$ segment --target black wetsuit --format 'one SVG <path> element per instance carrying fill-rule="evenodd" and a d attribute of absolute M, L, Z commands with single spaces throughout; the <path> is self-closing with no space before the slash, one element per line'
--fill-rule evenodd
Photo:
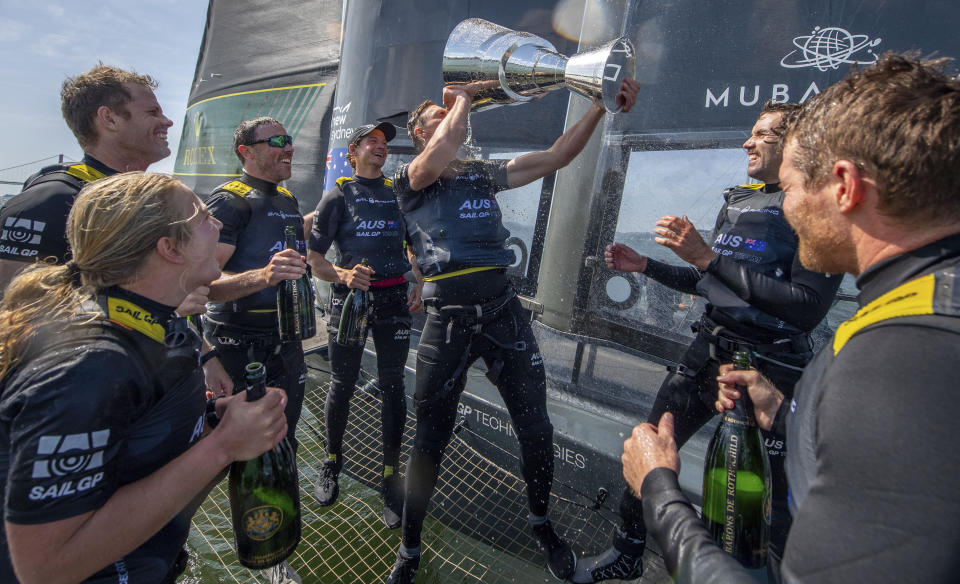
<path fill-rule="evenodd" d="M 392 475 L 399 463 L 400 449 L 406 418 L 403 376 L 409 345 L 411 320 L 407 304 L 407 284 L 402 275 L 410 268 L 403 249 L 405 228 L 392 188 L 392 182 L 381 177 L 374 179 L 356 177 L 339 179 L 336 186 L 324 194 L 316 209 L 309 247 L 312 251 L 325 254 L 333 242 L 337 249 L 337 266 L 348 270 L 365 259 L 375 271 L 375 281 L 369 292 L 373 309 L 368 321 L 377 354 L 378 385 L 382 393 L 383 471 Z M 349 291 L 346 285 L 332 284 L 331 314 L 328 327 L 331 380 L 325 406 L 327 454 L 336 456 L 334 465 L 338 472 L 342 466 L 342 444 L 350 406 L 360 369 L 363 347 L 349 347 L 338 344 L 335 340 L 343 302 Z"/>
<path fill-rule="evenodd" d="M 746 349 L 753 354 L 755 367 L 775 383 L 788 397 L 813 353 L 809 334 L 827 314 L 842 279 L 805 270 L 797 257 L 797 238 L 782 214 L 783 193 L 777 184 L 738 186 L 724 191 L 725 202 L 712 233 L 712 247 L 717 256 L 703 273 L 690 266 L 680 267 L 649 260 L 644 275 L 672 288 L 706 297 L 708 302 L 703 317 L 695 326 L 697 335 L 681 359 L 680 366 L 663 381 L 647 421 L 656 424 L 666 410 L 674 414 L 677 445 L 682 445 L 715 414 L 716 379 L 719 364 L 732 361 L 733 352 Z M 773 514 L 771 548 L 774 567 L 781 555 L 789 526 L 783 440 L 765 434 L 773 479 Z M 640 539 L 644 532 L 641 503 L 627 488 L 620 505 L 627 535 Z"/>
<path fill-rule="evenodd" d="M 8 201 L 0 211 L 0 259 L 24 262 L 32 262 L 37 259 L 53 257 L 59 265 L 66 262 L 70 258 L 69 246 L 66 236 L 67 217 L 78 192 L 87 182 L 117 173 L 89 155 L 85 155 L 81 163 L 73 165 L 54 165 L 46 167 L 26 180 L 22 192 Z"/>
<path fill-rule="evenodd" d="M 782 565 L 784 582 L 850 583 L 955 582 L 960 574 L 960 509 L 955 487 L 960 475 L 960 438 L 952 405 L 957 400 L 956 364 L 960 362 L 960 288 L 960 234 L 873 265 L 858 278 L 859 302 L 862 307 L 904 283 L 935 272 L 944 272 L 943 280 L 937 280 L 934 315 L 895 317 L 863 328 L 844 344 L 834 342 L 844 331 L 843 326 L 807 367 L 792 399 L 785 399 L 777 416 L 777 426 L 786 425 L 789 448 L 787 467 L 794 518 Z M 679 489 L 675 472 L 661 468 L 649 473 L 642 486 L 642 499 L 649 528 L 662 547 L 668 569 L 682 582 L 751 582 L 737 563 L 714 544 Z M 899 290 L 894 296 L 907 299 Z"/>
<path fill-rule="evenodd" d="M 119 488 L 148 476 L 187 450 L 202 435 L 205 405 L 203 373 L 199 365 L 200 336 L 173 313 L 174 309 L 118 288 L 110 288 L 86 309 L 110 320 L 91 320 L 85 315 L 61 327 L 50 326 L 33 335 L 24 360 L 0 382 L 0 491 L 4 498 L 4 520 L 20 524 L 48 523 L 87 513 L 102 507 Z M 107 584 L 122 582 L 171 583 L 185 565 L 177 565 L 189 531 L 192 516 L 202 499 L 198 498 L 143 544 L 84 581 Z M 0 582 L 15 582 L 5 535 L 0 538 Z M 164 345 L 165 339 L 182 342 L 175 349 Z"/>
<path fill-rule="evenodd" d="M 497 387 L 507 407 L 519 441 L 522 467 L 531 512 L 539 517 L 547 514 L 553 471 L 552 428 L 546 408 L 545 372 L 539 349 L 529 323 L 529 314 L 522 308 L 503 269 L 514 262 L 514 252 L 503 247 L 509 232 L 503 228 L 495 194 L 507 188 L 506 161 L 474 161 L 464 164 L 454 178 L 442 178 L 420 191 L 411 190 L 406 166 L 399 168 L 393 185 L 425 280 L 424 299 L 428 313 L 418 348 L 415 398 L 417 411 L 416 435 L 408 466 L 406 497 L 403 516 L 403 545 L 409 549 L 419 546 L 423 520 L 434 488 L 443 452 L 451 436 L 468 366 L 481 356 L 489 368 L 488 376 Z"/>
<path fill-rule="evenodd" d="M 263 362 L 267 372 L 267 385 L 284 389 L 288 399 L 286 412 L 289 439 L 296 446 L 295 430 L 300 414 L 305 390 L 306 368 L 301 341 L 281 343 L 276 308 L 277 286 L 269 286 L 259 292 L 231 301 L 211 304 L 203 320 L 205 337 L 210 344 L 219 350 L 221 363 L 234 382 L 236 391 L 242 389 L 245 383 L 244 368 L 251 361 Z M 290 192 L 272 183 L 244 174 L 241 179 L 219 186 L 206 202 L 211 213 L 223 223 L 219 240 L 236 248 L 224 267 L 224 272 L 239 273 L 266 266 L 274 254 L 284 249 L 284 231 L 287 226 L 295 227 L 298 245 L 303 253 L 303 222 L 296 199 Z"/>

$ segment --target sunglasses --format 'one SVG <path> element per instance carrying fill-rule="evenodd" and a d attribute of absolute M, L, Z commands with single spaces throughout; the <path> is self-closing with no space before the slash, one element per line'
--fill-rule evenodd
<path fill-rule="evenodd" d="M 254 141 L 249 144 L 251 145 L 261 143 L 267 143 L 270 147 L 277 148 L 283 148 L 287 145 L 293 145 L 293 137 L 289 135 L 277 135 L 271 137 Z"/>

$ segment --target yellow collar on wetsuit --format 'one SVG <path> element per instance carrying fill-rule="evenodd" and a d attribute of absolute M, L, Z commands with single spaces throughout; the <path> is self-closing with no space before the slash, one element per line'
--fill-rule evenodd
<path fill-rule="evenodd" d="M 938 288 L 950 293 L 953 289 L 957 275 L 956 270 L 949 270 L 929 274 L 907 282 L 891 290 L 858 310 L 853 316 L 838 327 L 833 340 L 833 349 L 835 356 L 854 335 L 868 326 L 887 320 L 900 317 L 936 314 L 951 316 L 960 316 L 960 306 L 946 299 L 937 297 Z"/>
<path fill-rule="evenodd" d="M 106 175 L 93 167 L 83 164 L 78 164 L 68 167 L 66 173 L 75 177 L 85 182 L 89 182 L 106 177 Z"/>
<path fill-rule="evenodd" d="M 240 181 L 234 180 L 220 187 L 222 189 L 242 197 L 246 196 L 254 188 Z M 276 188 L 278 192 L 287 196 L 293 197 L 292 193 L 283 187 L 277 186 Z"/>
<path fill-rule="evenodd" d="M 221 187 L 222 189 L 242 197 L 249 193 L 252 189 L 252 187 L 243 183 L 239 181 L 231 181 Z"/>
<path fill-rule="evenodd" d="M 149 311 L 144 309 L 133 302 L 125 299 L 107 296 L 106 301 L 107 314 L 100 316 L 104 320 L 108 320 L 129 329 L 134 330 L 162 344 L 167 333 L 164 326 L 157 321 Z"/>
<path fill-rule="evenodd" d="M 423 278 L 425 282 L 431 282 L 443 279 L 489 270 L 502 269 L 502 266 L 483 266 L 479 267 L 473 267 L 435 275 Z"/>
<path fill-rule="evenodd" d="M 745 184 L 739 185 L 739 187 L 748 189 L 757 190 L 761 189 L 765 187 L 765 183 L 753 183 L 751 184 Z"/>
<path fill-rule="evenodd" d="M 342 188 L 343 184 L 347 182 L 355 180 L 355 178 L 351 176 L 344 176 L 337 179 L 336 183 L 338 187 Z M 391 179 L 384 178 L 384 185 L 392 188 L 393 183 Z"/>

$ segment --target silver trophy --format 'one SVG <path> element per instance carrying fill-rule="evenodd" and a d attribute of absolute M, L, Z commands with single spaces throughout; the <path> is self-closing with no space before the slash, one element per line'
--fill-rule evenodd
<path fill-rule="evenodd" d="M 447 41 L 443 57 L 443 80 L 445 85 L 473 85 L 478 87 L 473 99 L 472 111 L 478 111 L 502 105 L 525 103 L 542 97 L 551 91 L 564 87 L 595 100 L 600 100 L 609 113 L 621 111 L 614 100 L 624 77 L 633 77 L 635 68 L 635 50 L 628 38 L 620 38 L 569 58 L 559 54 L 551 43 L 533 34 L 515 31 L 482 19 L 472 18 L 463 21 L 454 28 Z"/>

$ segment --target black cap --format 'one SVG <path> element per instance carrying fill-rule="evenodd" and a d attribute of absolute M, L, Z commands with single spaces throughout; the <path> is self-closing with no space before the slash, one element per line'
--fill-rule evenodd
<path fill-rule="evenodd" d="M 362 138 L 368 135 L 375 130 L 380 130 L 384 135 L 387 142 L 391 141 L 396 135 L 396 129 L 394 125 L 388 122 L 380 122 L 378 125 L 370 124 L 361 126 L 355 129 L 351 135 L 349 143 L 354 144 L 358 143 Z"/>

